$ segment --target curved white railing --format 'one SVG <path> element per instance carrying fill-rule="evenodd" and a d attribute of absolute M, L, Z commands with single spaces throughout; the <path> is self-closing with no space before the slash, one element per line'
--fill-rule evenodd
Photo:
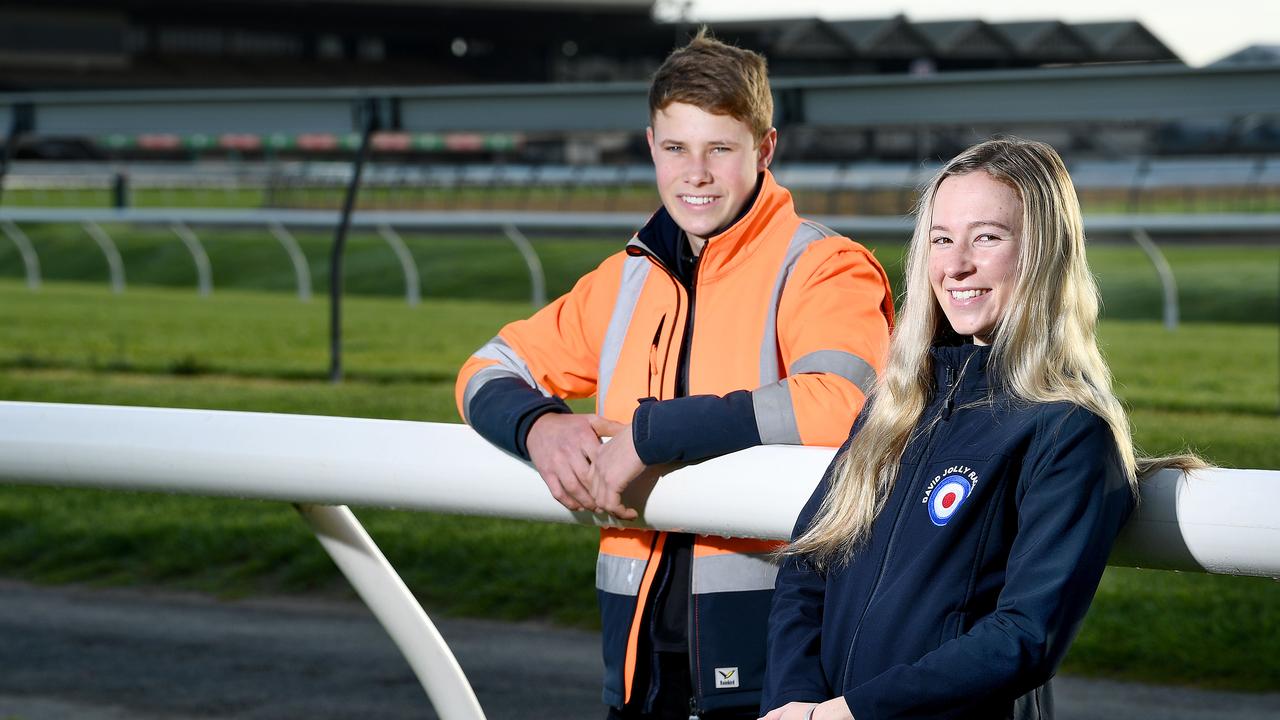
<path fill-rule="evenodd" d="M 785 539 L 796 517 L 833 455 L 833 449 L 789 446 L 758 447 L 678 470 L 658 481 L 643 499 L 641 520 L 626 524 L 605 515 L 568 511 L 553 500 L 531 466 L 494 448 L 465 425 L 262 413 L 8 402 L 0 403 L 0 482 L 79 486 L 264 499 L 313 504 L 346 504 L 598 525 L 633 525 L 717 535 Z M 1187 477 L 1169 470 L 1146 482 L 1142 501 L 1119 543 L 1112 564 L 1280 578 L 1280 514 L 1274 513 L 1274 497 L 1280 490 L 1280 471 L 1212 469 Z"/>
<path fill-rule="evenodd" d="M 405 654 L 443 718 L 484 717 L 456 662 L 406 588 L 346 509 L 326 506 L 349 504 L 598 525 L 622 524 L 606 515 L 568 511 L 553 500 L 531 466 L 493 448 L 465 425 L 220 411 L 0 402 L 0 482 L 167 492 L 295 502 L 332 556 Z M 1273 511 L 1280 471 L 1211 469 L 1188 476 L 1167 470 L 1144 484 L 1142 502 L 1120 539 L 1111 564 L 1280 578 L 1280 515 Z M 834 454 L 832 449 L 766 445 L 674 471 L 629 498 L 642 512 L 640 519 L 627 525 L 721 535 L 783 539 Z"/>

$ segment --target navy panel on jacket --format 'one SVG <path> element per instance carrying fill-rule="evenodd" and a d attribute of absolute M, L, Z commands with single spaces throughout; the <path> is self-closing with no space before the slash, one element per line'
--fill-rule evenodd
<path fill-rule="evenodd" d="M 765 674 L 765 638 L 757 629 L 767 624 L 772 596 L 771 591 L 737 591 L 700 594 L 694 594 L 691 608 L 693 629 L 697 640 L 694 645 L 694 667 L 699 670 L 694 680 L 700 709 L 710 711 L 749 706 L 757 703 Z M 699 632 L 701 619 L 714 618 L 717 632 Z M 726 632 L 725 627 L 740 627 L 742 632 Z"/>
<path fill-rule="evenodd" d="M 633 415 L 633 438 L 638 457 L 647 465 L 663 464 L 673 462 L 694 462 L 761 445 L 751 392 L 741 389 L 722 396 L 696 395 L 662 401 L 643 400 Z"/>
<path fill-rule="evenodd" d="M 549 412 L 566 413 L 572 412 L 565 401 L 557 397 L 547 397 L 518 378 L 504 378 L 491 379 L 479 389 L 471 402 L 470 423 L 473 429 L 491 443 L 507 452 L 526 460 L 530 460 L 526 444 L 528 433 L 536 419 Z"/>

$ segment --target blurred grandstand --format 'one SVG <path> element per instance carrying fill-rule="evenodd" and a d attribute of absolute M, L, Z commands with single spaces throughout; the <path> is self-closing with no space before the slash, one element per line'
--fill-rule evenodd
<path fill-rule="evenodd" d="M 690 29 L 686 23 L 656 20 L 653 0 L 235 0 L 175 3 L 152 0 L 44 0 L 40 3 L 0 2 L 0 90 L 172 87 L 300 86 L 644 80 Z M 810 18 L 713 23 L 717 35 L 768 55 L 775 76 L 1037 67 L 1055 64 L 1181 61 L 1170 49 L 1138 22 L 1083 23 L 1041 22 L 987 23 L 977 19 L 921 23 L 898 17 L 835 21 Z"/>
<path fill-rule="evenodd" d="M 671 7 L 655 9 L 652 0 L 258 0 L 175 4 L 153 0 L 48 0 L 39 4 L 0 2 L 0 92 L 150 89 L 436 86 L 509 87 L 513 84 L 641 82 L 691 29 Z M 1088 209 L 1119 212 L 1276 210 L 1280 204 L 1280 121 L 1274 113 L 1233 112 L 1229 103 L 1200 117 L 1038 122 L 950 122 L 841 126 L 798 114 L 786 78 L 877 76 L 902 86 L 916 79 L 1075 66 L 1102 71 L 1145 65 L 1182 66 L 1176 54 L 1141 23 L 987 22 L 977 19 L 919 23 L 900 16 L 849 20 L 802 18 L 712 23 L 716 35 L 766 54 L 780 86 L 778 124 L 784 128 L 779 166 L 807 212 L 899 214 L 910 208 L 914 187 L 940 161 L 978 138 L 1009 132 L 1052 142 L 1069 161 Z M 199 204 L 329 208 L 337 204 L 361 139 L 359 133 L 299 132 L 172 133 L 158 128 L 101 135 L 14 133 L 6 150 L 19 160 L 5 176 L 5 204 Z M 624 210 L 650 209 L 654 201 L 640 116 L 631 131 L 524 129 L 501 133 L 461 127 L 439 132 L 385 131 L 373 134 L 362 202 L 366 206 L 412 209 L 478 208 Z M 1278 66 L 1274 46 L 1258 46 L 1222 59 L 1224 65 Z"/>
<path fill-rule="evenodd" d="M 184 163 L 134 162 L 126 166 L 98 163 L 15 162 L 5 183 L 5 204 L 38 206 L 241 207 L 308 209 L 337 208 L 353 173 L 349 162 L 319 160 Z M 657 202 L 651 165 L 643 163 L 593 165 L 439 162 L 372 162 L 363 173 L 360 207 L 389 210 L 467 210 L 650 211 Z M 1224 157 L 1076 159 L 1069 166 L 1086 213 L 1206 212 L 1280 212 L 1280 157 Z M 916 188 L 938 168 L 936 163 L 857 161 L 838 164 L 783 164 L 776 170 L 781 182 L 791 189 L 804 213 L 837 215 L 900 215 L 910 212 Z"/>

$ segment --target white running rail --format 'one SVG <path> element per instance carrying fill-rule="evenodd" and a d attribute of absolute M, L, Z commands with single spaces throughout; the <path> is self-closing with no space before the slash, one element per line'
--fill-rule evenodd
<path fill-rule="evenodd" d="M 376 547 L 345 508 L 325 507 L 348 504 L 597 525 L 621 524 L 606 516 L 566 510 L 551 498 L 532 467 L 493 448 L 465 425 L 256 413 L 10 402 L 0 402 L 0 483 L 74 486 L 275 500 L 297 503 L 328 551 L 405 654 L 442 719 L 472 720 L 484 717 L 467 681 L 433 626 Z M 1129 566 L 1280 578 L 1280 519 L 1271 502 L 1280 486 L 1280 471 L 1213 469 L 1187 476 L 1167 470 L 1144 484 L 1142 502 L 1122 535 L 1110 562 Z M 627 525 L 734 536 L 784 539 L 834 453 L 832 449 L 766 445 L 675 471 L 631 499 L 643 509 L 641 520 Z"/>

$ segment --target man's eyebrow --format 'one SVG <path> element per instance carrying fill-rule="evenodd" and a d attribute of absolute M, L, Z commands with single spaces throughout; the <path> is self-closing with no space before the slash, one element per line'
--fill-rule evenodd
<path fill-rule="evenodd" d="M 725 140 L 713 139 L 706 141 L 706 145 L 721 145 L 737 147 L 743 144 L 734 140 Z M 655 138 L 657 143 L 672 143 L 684 145 L 689 145 L 689 142 L 671 137 L 663 137 L 659 136 Z"/>

